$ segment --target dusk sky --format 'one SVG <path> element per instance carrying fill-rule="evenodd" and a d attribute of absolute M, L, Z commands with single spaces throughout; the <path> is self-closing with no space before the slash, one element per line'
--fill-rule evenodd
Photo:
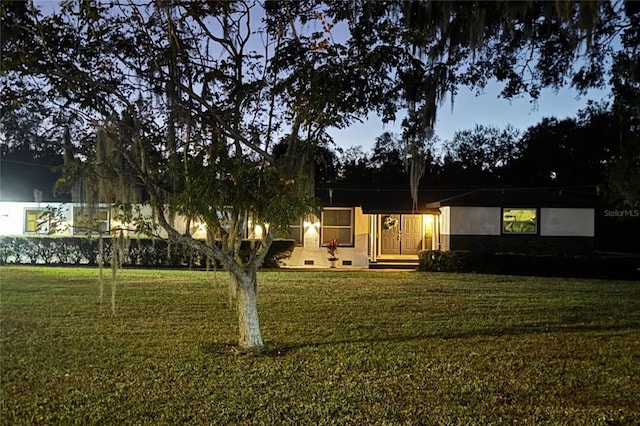
<path fill-rule="evenodd" d="M 569 88 L 560 89 L 557 94 L 551 89 L 545 89 L 536 103 L 532 103 L 529 97 L 522 97 L 512 100 L 508 100 L 498 97 L 501 87 L 497 82 L 488 86 L 482 95 L 476 96 L 468 88 L 461 88 L 455 100 L 452 112 L 450 100 L 446 99 L 438 112 L 435 133 L 442 141 L 451 139 L 456 131 L 471 129 L 477 124 L 495 126 L 501 129 L 510 124 L 523 132 L 529 127 L 538 123 L 545 117 L 568 118 L 575 117 L 578 111 L 586 106 L 589 100 L 598 101 L 610 97 L 609 90 L 590 90 L 586 95 L 580 96 L 577 91 Z M 337 145 L 343 148 L 362 145 L 366 153 L 371 150 L 376 137 L 387 131 L 399 133 L 401 118 L 394 124 L 383 125 L 379 119 L 372 117 L 368 122 L 361 124 L 357 123 L 346 129 L 329 131 Z"/>

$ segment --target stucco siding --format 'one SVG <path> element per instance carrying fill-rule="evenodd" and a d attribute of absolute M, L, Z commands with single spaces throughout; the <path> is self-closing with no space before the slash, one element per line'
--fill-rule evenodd
<path fill-rule="evenodd" d="M 558 208 L 542 208 L 540 216 L 540 236 L 564 236 L 593 237 L 595 234 L 595 220 L 594 209 Z"/>
<path fill-rule="evenodd" d="M 0 202 L 0 235 L 11 236 L 25 235 L 25 216 L 27 210 L 32 210 L 59 209 L 60 213 L 60 219 L 65 222 L 71 223 L 73 217 L 70 205 L 61 203 L 15 202 Z M 68 226 L 64 231 L 56 233 L 56 235 L 71 235 L 72 231 Z"/>
<path fill-rule="evenodd" d="M 361 207 L 356 207 L 354 211 L 354 245 L 350 247 L 346 246 L 339 246 L 337 257 L 339 260 L 337 263 L 339 267 L 368 268 L 369 222 L 369 215 L 363 213 Z M 283 265 L 289 267 L 307 267 L 312 268 L 329 267 L 330 265 L 326 248 L 320 246 L 320 225 L 318 221 L 318 225 L 311 225 L 306 227 L 304 233 L 304 245 L 294 248 L 292 255 L 289 259 L 284 260 Z"/>
<path fill-rule="evenodd" d="M 450 225 L 451 211 L 451 207 L 446 206 L 440 208 L 441 213 L 439 218 L 440 222 L 440 235 L 450 235 Z"/>
<path fill-rule="evenodd" d="M 451 211 L 450 216 L 450 235 L 501 235 L 501 207 L 450 207 Z"/>

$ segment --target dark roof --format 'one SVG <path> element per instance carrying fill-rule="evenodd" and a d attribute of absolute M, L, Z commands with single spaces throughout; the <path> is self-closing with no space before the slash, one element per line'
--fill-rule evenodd
<path fill-rule="evenodd" d="M 320 200 L 323 207 L 347 207 L 360 206 L 365 214 L 404 213 L 424 213 L 437 212 L 441 206 L 496 207 L 558 207 L 591 208 L 598 205 L 599 198 L 597 194 L 589 189 L 545 188 L 482 188 L 478 189 L 438 188 L 418 191 L 418 201 L 416 210 L 414 210 L 411 194 L 408 188 L 400 189 L 333 188 L 325 187 L 316 189 L 316 195 Z"/>
<path fill-rule="evenodd" d="M 432 212 L 435 208 L 426 206 L 439 200 L 461 194 L 467 191 L 459 189 L 442 189 L 420 190 L 418 194 L 417 210 L 413 211 L 413 203 L 409 188 L 401 189 L 375 189 L 353 188 L 316 188 L 316 195 L 324 207 L 347 207 L 360 206 L 365 214 L 400 213 L 425 213 Z"/>
<path fill-rule="evenodd" d="M 477 189 L 426 204 L 430 208 L 438 208 L 444 206 L 511 207 L 569 207 L 580 208 L 595 207 L 598 203 L 598 194 L 585 190 L 555 188 L 493 188 L 489 189 Z"/>

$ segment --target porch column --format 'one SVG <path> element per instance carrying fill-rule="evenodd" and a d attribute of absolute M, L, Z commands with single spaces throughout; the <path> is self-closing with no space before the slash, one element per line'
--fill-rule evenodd
<path fill-rule="evenodd" d="M 369 214 L 370 221 L 369 242 L 369 257 L 372 262 L 377 262 L 377 243 L 376 245 L 377 237 L 377 230 L 378 214 Z"/>

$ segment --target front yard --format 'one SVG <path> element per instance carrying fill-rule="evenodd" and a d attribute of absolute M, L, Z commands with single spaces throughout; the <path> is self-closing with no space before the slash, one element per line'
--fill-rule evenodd
<path fill-rule="evenodd" d="M 98 270 L 90 268 L 20 267 L 0 267 L 0 386 L 1 396 L 0 423 L 4 425 L 33 424 L 444 424 L 640 424 L 640 286 L 639 282 L 410 272 L 264 272 L 259 275 L 259 297 L 262 331 L 269 350 L 262 356 L 234 355 L 237 323 L 234 311 L 228 308 L 227 275 L 221 272 L 122 270 L 116 294 L 117 314 L 111 317 L 109 282 L 105 287 L 104 301 L 99 303 Z"/>

